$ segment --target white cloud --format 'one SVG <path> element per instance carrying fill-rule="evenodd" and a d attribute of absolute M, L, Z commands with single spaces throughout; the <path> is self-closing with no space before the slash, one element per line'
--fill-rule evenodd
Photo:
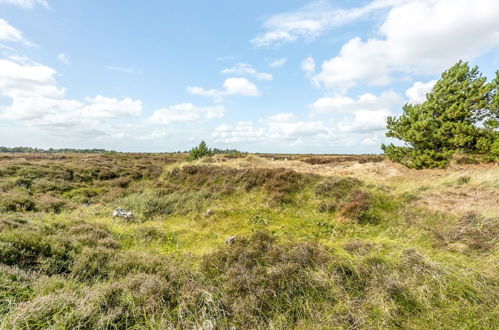
<path fill-rule="evenodd" d="M 415 82 L 405 93 L 408 99 L 408 102 L 414 104 L 419 104 L 425 101 L 426 99 L 426 94 L 430 92 L 437 81 L 436 80 L 432 80 L 426 83 L 420 82 Z"/>
<path fill-rule="evenodd" d="M 272 61 L 269 65 L 270 67 L 275 68 L 284 66 L 286 64 L 287 60 L 286 58 L 282 58 Z"/>
<path fill-rule="evenodd" d="M 234 66 L 235 67 L 227 68 L 221 71 L 222 74 L 230 74 L 245 75 L 253 77 L 259 80 L 272 80 L 273 78 L 272 74 L 268 73 L 259 72 L 250 65 L 246 63 L 239 63 Z"/>
<path fill-rule="evenodd" d="M 248 80 L 244 78 L 227 78 L 224 83 L 223 86 L 227 95 L 235 95 L 254 96 L 258 96 L 262 94 L 258 89 L 253 83 Z"/>
<path fill-rule="evenodd" d="M 83 108 L 81 112 L 81 116 L 88 118 L 109 118 L 122 117 L 139 116 L 142 110 L 142 102 L 139 100 L 134 100 L 130 98 L 126 98 L 122 100 L 106 97 L 98 94 L 95 98 L 86 98 L 88 105 Z"/>
<path fill-rule="evenodd" d="M 336 9 L 331 6 L 328 1 L 314 1 L 296 11 L 278 14 L 271 17 L 264 22 L 263 27 L 267 31 L 251 40 L 251 43 L 258 47 L 294 42 L 300 39 L 304 39 L 309 42 L 332 28 L 346 24 L 361 18 L 376 10 L 391 6 L 398 3 L 404 2 L 404 0 L 375 0 L 362 7 L 347 9 Z"/>
<path fill-rule="evenodd" d="M 337 129 L 341 132 L 354 132 L 356 133 L 361 132 L 382 131 L 386 129 L 386 118 L 392 114 L 389 110 L 385 109 L 381 109 L 377 110 L 359 110 L 354 112 L 354 118 L 348 118 L 347 120 L 338 122 Z"/>
<path fill-rule="evenodd" d="M 315 61 L 312 57 L 308 57 L 302 61 L 301 65 L 301 69 L 305 72 L 306 76 L 310 76 L 314 74 L 316 69 L 316 66 Z"/>
<path fill-rule="evenodd" d="M 196 122 L 224 117 L 225 110 L 224 106 L 216 106 L 200 107 L 190 103 L 183 103 L 160 109 L 155 111 L 148 121 L 155 124 L 164 124 L 179 123 Z"/>
<path fill-rule="evenodd" d="M 214 89 L 206 89 L 202 87 L 196 86 L 189 86 L 188 88 L 187 86 L 187 91 L 192 94 L 195 95 L 210 97 L 214 98 L 217 101 L 221 101 L 222 98 L 225 93 L 222 91 Z"/>
<path fill-rule="evenodd" d="M 403 103 L 403 98 L 397 93 L 391 91 L 387 91 L 382 93 L 378 96 L 368 93 L 360 95 L 357 99 L 355 99 L 341 95 L 330 97 L 324 97 L 319 99 L 310 105 L 311 113 L 313 117 L 320 115 L 331 115 L 330 119 L 332 124 L 332 128 L 335 132 L 344 133 L 352 133 L 356 134 L 363 133 L 373 133 L 377 136 L 377 132 L 386 130 L 386 118 L 394 114 L 394 110 L 399 109 Z"/>
<path fill-rule="evenodd" d="M 12 26 L 5 20 L 1 18 L 0 19 L 0 41 L 9 42 L 16 42 L 24 44 L 30 46 L 35 45 L 25 39 L 21 31 Z"/>
<path fill-rule="evenodd" d="M 262 121 L 267 127 L 270 137 L 272 138 L 288 140 L 296 140 L 306 136 L 315 136 L 328 133 L 328 128 L 320 121 L 302 121 L 295 115 L 291 113 L 282 113 L 280 114 L 274 115 L 262 120 Z"/>
<path fill-rule="evenodd" d="M 88 98 L 82 101 L 65 98 L 65 89 L 58 86 L 55 77 L 57 73 L 54 69 L 40 64 L 35 63 L 26 58 L 0 59 L 0 95 L 11 99 L 10 105 L 0 106 L 0 117 L 8 119 L 22 121 L 31 125 L 52 129 L 74 127 L 83 130 L 93 127 L 102 127 L 102 121 L 118 118 L 137 116 L 142 112 L 142 106 L 141 101 L 137 101 L 127 98 L 120 100 L 99 95 L 93 98 Z"/>
<path fill-rule="evenodd" d="M 150 140 L 152 141 L 156 140 L 161 139 L 167 136 L 167 132 L 163 131 L 153 131 L 153 132 L 149 134 L 143 135 L 137 137 L 138 140 Z"/>
<path fill-rule="evenodd" d="M 261 93 L 257 86 L 245 78 L 229 78 L 224 81 L 223 90 L 211 89 L 206 89 L 202 87 L 196 86 L 191 86 L 187 87 L 187 91 L 193 95 L 197 95 L 211 97 L 217 102 L 221 101 L 224 96 L 229 95 L 256 96 L 260 96 Z"/>
<path fill-rule="evenodd" d="M 0 4 L 9 4 L 18 6 L 27 9 L 31 9 L 38 5 L 40 5 L 46 8 L 50 8 L 48 2 L 45 0 L 0 0 Z"/>
<path fill-rule="evenodd" d="M 61 53 L 57 55 L 57 59 L 61 62 L 65 64 L 70 64 L 71 62 L 71 61 L 70 57 L 68 53 Z"/>
<path fill-rule="evenodd" d="M 316 82 L 328 88 L 343 92 L 350 88 L 362 83 L 370 85 L 385 85 L 393 81 L 393 73 L 408 73 L 431 74 L 438 73 L 452 65 L 459 59 L 470 60 L 499 45 L 499 2 L 495 0 L 414 0 L 403 1 L 395 5 L 377 31 L 381 38 L 371 38 L 364 41 L 359 37 L 355 37 L 343 45 L 338 55 L 322 64 L 322 71 L 313 78 Z"/>
<path fill-rule="evenodd" d="M 228 144 L 232 143 L 249 142 L 258 142 L 265 143 L 282 141 L 294 143 L 301 142 L 303 138 L 312 137 L 324 136 L 329 134 L 328 128 L 321 121 L 302 121 L 294 113 L 279 113 L 259 120 L 260 126 L 256 126 L 252 121 L 242 121 L 233 126 L 225 124 L 218 127 L 212 134 L 212 138 L 216 141 Z"/>
<path fill-rule="evenodd" d="M 56 71 L 49 67 L 35 63 L 26 63 L 26 58 L 20 58 L 23 62 L 15 61 L 11 58 L 10 60 L 4 59 L 0 59 L 0 94 L 12 98 L 17 98 L 31 96 L 61 97 L 64 93 L 64 89 L 60 88 L 56 85 L 55 79 Z"/>
<path fill-rule="evenodd" d="M 396 93 L 389 91 L 382 93 L 378 96 L 368 93 L 360 95 L 356 100 L 350 97 L 340 95 L 329 97 L 324 97 L 320 98 L 310 105 L 311 113 L 314 116 L 328 114 L 351 113 L 358 111 L 369 111 L 390 110 L 402 104 L 402 97 Z"/>
<path fill-rule="evenodd" d="M 240 121 L 234 126 L 223 124 L 216 128 L 212 134 L 212 138 L 217 142 L 222 142 L 227 144 L 244 142 L 248 143 L 260 141 L 266 137 L 262 128 L 258 128 L 254 126 L 253 122 L 249 121 Z"/>

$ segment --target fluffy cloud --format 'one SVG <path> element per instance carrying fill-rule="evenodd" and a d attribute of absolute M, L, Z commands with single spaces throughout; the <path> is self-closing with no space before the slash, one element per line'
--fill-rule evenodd
<path fill-rule="evenodd" d="M 299 139 L 305 136 L 314 136 L 328 133 L 328 129 L 321 121 L 302 121 L 295 115 L 291 113 L 283 113 L 271 116 L 261 121 L 267 126 L 271 138 L 290 140 Z"/>
<path fill-rule="evenodd" d="M 430 92 L 437 81 L 436 80 L 432 80 L 426 83 L 420 82 L 415 82 L 405 93 L 408 99 L 408 102 L 414 104 L 418 104 L 424 102 L 426 99 L 426 94 Z"/>
<path fill-rule="evenodd" d="M 269 63 L 269 66 L 273 68 L 281 67 L 285 65 L 287 61 L 287 59 L 285 58 L 282 58 L 275 60 Z"/>
<path fill-rule="evenodd" d="M 341 132 L 352 132 L 357 133 L 361 132 L 382 131 L 386 130 L 386 118 L 392 114 L 389 110 L 385 109 L 381 109 L 377 110 L 358 110 L 353 113 L 353 118 L 349 118 L 346 120 L 338 122 L 337 129 Z"/>
<path fill-rule="evenodd" d="M 21 31 L 12 26 L 5 20 L 0 18 L 0 41 L 9 42 L 16 42 L 32 46 L 33 44 L 25 39 Z"/>
<path fill-rule="evenodd" d="M 140 116 L 142 109 L 142 102 L 139 100 L 134 100 L 130 98 L 127 98 L 120 100 L 99 95 L 95 97 L 86 99 L 88 105 L 83 108 L 81 112 L 81 116 L 88 118 L 106 118 L 125 117 Z"/>
<path fill-rule="evenodd" d="M 261 141 L 263 139 L 265 139 L 265 134 L 263 128 L 258 128 L 254 126 L 253 122 L 249 121 L 241 121 L 233 126 L 224 124 L 216 128 L 214 132 L 212 133 L 212 137 L 216 142 L 220 142 L 228 144 L 244 142 L 249 143 Z"/>
<path fill-rule="evenodd" d="M 372 85 L 385 85 L 391 82 L 395 73 L 410 73 L 431 74 L 440 72 L 451 65 L 459 59 L 469 60 L 499 45 L 499 2 L 495 0 L 413 0 L 394 3 L 388 15 L 377 31 L 381 37 L 363 40 L 359 37 L 355 37 L 343 45 L 338 55 L 322 64 L 322 70 L 313 79 L 327 88 L 342 92 L 361 83 Z"/>
<path fill-rule="evenodd" d="M 261 93 L 258 89 L 253 83 L 248 80 L 244 78 L 229 78 L 225 80 L 223 86 L 226 94 L 229 95 L 259 96 Z"/>
<path fill-rule="evenodd" d="M 222 100 L 225 95 L 231 95 L 254 96 L 260 96 L 261 93 L 257 86 L 245 78 L 229 78 L 224 81 L 223 90 L 211 89 L 206 89 L 202 87 L 196 86 L 191 86 L 187 87 L 187 91 L 192 94 L 195 95 L 205 96 L 214 98 L 214 100 L 218 102 Z"/>
<path fill-rule="evenodd" d="M 301 142 L 303 138 L 307 138 L 321 136 L 325 136 L 329 134 L 329 130 L 321 121 L 301 121 L 295 114 L 289 113 L 279 113 L 259 120 L 260 125 L 258 126 L 254 123 L 250 121 L 242 121 L 233 126 L 224 124 L 220 126 L 212 133 L 212 137 L 215 141 L 227 144 L 245 142 L 259 142 L 263 143 L 276 142 L 293 142 L 291 143 Z"/>
<path fill-rule="evenodd" d="M 221 101 L 225 92 L 220 90 L 212 89 L 206 89 L 202 87 L 196 86 L 189 86 L 188 88 L 187 86 L 187 91 L 192 94 L 195 95 L 210 97 L 214 98 L 217 101 Z"/>
<path fill-rule="evenodd" d="M 149 123 L 160 124 L 182 123 L 191 122 L 197 122 L 202 120 L 206 120 L 218 118 L 222 118 L 224 116 L 225 110 L 224 106 L 218 106 L 200 107 L 190 103 L 183 103 L 156 110 L 149 119 Z"/>
<path fill-rule="evenodd" d="M 326 1 L 315 1 L 293 12 L 282 13 L 272 16 L 264 22 L 263 27 L 267 31 L 251 40 L 251 43 L 260 47 L 264 46 L 279 45 L 285 43 L 295 42 L 300 39 L 304 39 L 308 41 L 312 40 L 326 31 L 338 26 L 344 25 L 360 18 L 376 10 L 390 6 L 405 1 L 403 0 L 375 0 L 364 6 L 347 10 L 334 8 Z"/>
<path fill-rule="evenodd" d="M 70 64 L 71 61 L 70 58 L 69 54 L 65 53 L 61 53 L 57 55 L 57 59 L 61 62 L 65 64 Z"/>
<path fill-rule="evenodd" d="M 14 99 L 24 97 L 35 96 L 58 97 L 64 95 L 64 89 L 60 88 L 56 85 L 55 79 L 56 71 L 49 67 L 32 62 L 26 62 L 25 58 L 12 59 L 0 59 L 0 94 Z"/>
<path fill-rule="evenodd" d="M 55 78 L 57 72 L 49 67 L 35 63 L 24 58 L 14 59 L 0 59 L 0 94 L 12 100 L 10 105 L 0 107 L 0 117 L 8 119 L 22 121 L 36 126 L 55 129 L 59 128 L 76 127 L 85 128 L 99 126 L 103 120 L 134 116 L 138 116 L 142 110 L 141 102 L 127 98 L 120 100 L 99 95 L 93 98 L 88 98 L 82 101 L 65 98 L 65 90 L 57 85 Z"/>
<path fill-rule="evenodd" d="M 31 9 L 38 5 L 40 5 L 46 8 L 49 8 L 49 3 L 45 0 L 0 0 L 0 4 L 9 4 L 18 6 L 27 9 Z"/>
<path fill-rule="evenodd" d="M 250 65 L 246 63 L 239 63 L 234 66 L 235 67 L 227 68 L 221 71 L 222 74 L 230 74 L 245 75 L 253 77 L 259 80 L 272 80 L 273 78 L 272 74 L 268 73 L 259 72 Z"/>
<path fill-rule="evenodd" d="M 399 94 L 389 91 L 387 91 L 378 96 L 368 93 L 360 95 L 356 100 L 350 97 L 339 95 L 331 97 L 326 97 L 320 98 L 310 105 L 311 113 L 314 116 L 328 114 L 349 113 L 353 113 L 357 111 L 375 111 L 384 110 L 388 111 L 398 106 L 400 106 L 403 100 Z"/>
<path fill-rule="evenodd" d="M 138 140 L 156 141 L 159 139 L 161 139 L 167 136 L 167 132 L 163 131 L 153 131 L 153 132 L 149 134 L 143 135 L 137 137 Z"/>

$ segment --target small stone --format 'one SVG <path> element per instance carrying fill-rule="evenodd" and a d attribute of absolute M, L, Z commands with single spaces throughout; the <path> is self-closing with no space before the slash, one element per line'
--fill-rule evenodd
<path fill-rule="evenodd" d="M 121 208 L 117 208 L 113 213 L 113 217 L 118 217 L 123 219 L 128 220 L 133 218 L 133 214 L 131 211 L 127 211 Z"/>
<path fill-rule="evenodd" d="M 236 236 L 230 236 L 226 238 L 225 243 L 227 244 L 231 244 L 235 243 L 236 239 Z"/>
<path fill-rule="evenodd" d="M 205 214 L 205 217 L 209 217 L 214 214 L 214 211 L 212 209 L 208 209 Z"/>

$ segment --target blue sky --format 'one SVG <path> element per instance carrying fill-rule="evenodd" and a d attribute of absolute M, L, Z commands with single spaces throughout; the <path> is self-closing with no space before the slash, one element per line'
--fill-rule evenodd
<path fill-rule="evenodd" d="M 386 141 L 384 123 L 387 116 L 399 114 L 405 102 L 420 103 L 442 71 L 461 59 L 469 61 L 490 78 L 499 67 L 499 2 L 495 0 L 424 0 L 318 1 L 194 1 L 0 0 L 0 145 L 13 146 L 103 148 L 124 151 L 172 151 L 188 149 L 203 139 L 211 146 L 260 152 L 337 153 L 376 153 Z"/>

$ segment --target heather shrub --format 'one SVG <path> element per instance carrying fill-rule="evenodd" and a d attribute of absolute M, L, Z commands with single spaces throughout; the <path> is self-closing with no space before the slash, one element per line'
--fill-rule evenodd
<path fill-rule="evenodd" d="M 344 217 L 356 220 L 359 223 L 377 223 L 379 220 L 373 209 L 373 195 L 366 191 L 358 190 L 354 190 L 350 195 L 347 201 L 343 205 L 340 210 L 340 214 Z"/>
<path fill-rule="evenodd" d="M 145 220 L 150 219 L 155 216 L 167 216 L 174 213 L 184 214 L 194 211 L 200 212 L 204 209 L 205 201 L 209 196 L 202 192 L 194 191 L 178 191 L 164 194 L 160 191 L 147 190 L 142 192 L 129 195 L 119 201 L 117 205 L 126 209 L 130 210 Z"/>
<path fill-rule="evenodd" d="M 348 177 L 344 177 L 332 176 L 325 179 L 317 184 L 315 191 L 315 195 L 319 197 L 323 197 L 330 198 L 337 200 L 343 200 L 348 197 L 352 190 L 361 186 L 362 182 L 356 178 Z"/>
<path fill-rule="evenodd" d="M 246 192 L 256 189 L 262 189 L 268 193 L 269 200 L 277 204 L 292 202 L 292 195 L 302 189 L 308 184 L 315 181 L 318 177 L 314 175 L 300 173 L 287 169 L 265 169 L 261 168 L 245 169 L 237 169 L 219 166 L 186 166 L 172 170 L 167 176 L 168 181 L 176 185 L 182 190 L 201 190 L 211 194 L 225 194 L 241 190 Z"/>
<path fill-rule="evenodd" d="M 11 266 L 15 266 L 27 270 L 36 270 L 45 272 L 51 274 L 61 273 L 67 271 L 71 262 L 70 248 L 65 242 L 57 240 L 43 232 L 22 228 L 14 228 L 16 229 L 6 230 L 0 233 L 0 259 L 2 263 Z"/>
<path fill-rule="evenodd" d="M 59 213 L 64 209 L 67 204 L 66 200 L 54 194 L 43 194 L 39 196 L 37 196 L 37 209 L 46 212 L 50 212 Z"/>
<path fill-rule="evenodd" d="M 0 212 L 13 212 L 32 211 L 36 211 L 36 203 L 33 197 L 24 190 L 12 190 L 7 193 L 0 194 Z"/>
<path fill-rule="evenodd" d="M 299 316 L 306 318 L 311 312 L 302 302 L 312 303 L 334 298 L 327 295 L 331 290 L 329 282 L 320 279 L 313 275 L 319 268 L 327 263 L 331 257 L 327 250 L 315 244 L 303 243 L 293 246 L 286 246 L 277 244 L 274 237 L 265 232 L 257 232 L 249 239 L 236 241 L 233 245 L 205 257 L 201 269 L 208 282 L 214 284 L 215 296 L 219 297 L 227 315 L 232 321 L 235 326 L 257 327 L 263 325 L 269 320 L 276 319 L 281 315 L 287 315 L 290 327 Z"/>

